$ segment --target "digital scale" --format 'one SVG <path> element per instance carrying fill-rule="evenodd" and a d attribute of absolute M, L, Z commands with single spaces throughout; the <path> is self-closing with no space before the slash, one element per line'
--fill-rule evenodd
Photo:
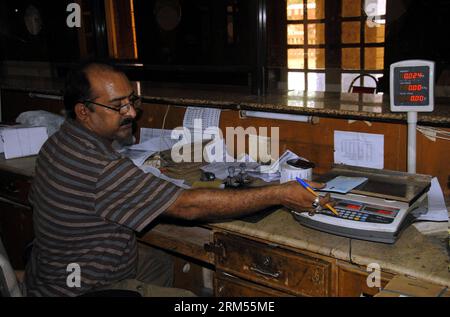
<path fill-rule="evenodd" d="M 322 231 L 351 238 L 386 243 L 394 243 L 400 235 L 401 231 L 411 223 L 414 218 L 410 213 L 424 201 L 431 184 L 431 176 L 404 173 L 400 172 L 357 167 L 342 165 L 335 165 L 331 172 L 314 181 L 326 182 L 338 176 L 367 177 L 369 180 L 346 194 L 331 193 L 331 197 L 336 203 L 334 207 L 338 212 L 339 216 L 334 215 L 328 208 L 312 216 L 307 213 L 292 212 L 295 219 L 305 226 Z M 323 197 L 326 193 L 320 193 Z"/>

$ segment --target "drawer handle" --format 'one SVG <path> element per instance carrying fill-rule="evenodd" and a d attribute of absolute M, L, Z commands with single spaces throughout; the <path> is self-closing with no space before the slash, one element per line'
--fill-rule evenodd
<path fill-rule="evenodd" d="M 269 276 L 269 277 L 277 279 L 281 276 L 281 272 L 279 271 L 275 272 L 271 272 L 264 269 L 262 269 L 255 265 L 251 266 L 250 266 L 249 270 L 260 274 L 265 276 Z"/>
<path fill-rule="evenodd" d="M 311 279 L 314 284 L 322 284 L 323 277 L 320 271 L 316 269 L 316 271 L 315 269 L 313 275 Z"/>

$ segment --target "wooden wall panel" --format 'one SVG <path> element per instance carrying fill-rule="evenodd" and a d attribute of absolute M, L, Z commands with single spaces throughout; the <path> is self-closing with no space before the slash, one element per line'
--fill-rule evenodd
<path fill-rule="evenodd" d="M 447 195 L 450 195 L 450 141 L 446 140 L 438 139 L 435 141 L 430 140 L 420 133 L 418 133 L 417 142 L 417 172 L 437 176 L 442 188 Z M 448 132 L 450 132 L 450 129 L 442 129 Z"/>

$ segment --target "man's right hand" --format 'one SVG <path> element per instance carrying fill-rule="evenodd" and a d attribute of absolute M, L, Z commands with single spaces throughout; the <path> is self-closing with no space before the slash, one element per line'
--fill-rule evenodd
<path fill-rule="evenodd" d="M 316 211 L 312 204 L 317 197 L 299 184 L 299 183 L 293 181 L 280 185 L 279 192 L 281 204 L 292 210 L 300 212 L 307 212 Z M 323 208 L 326 204 L 331 202 L 329 194 L 324 197 L 320 198 L 320 204 Z M 326 185 L 324 184 L 313 182 L 307 182 L 314 188 L 322 188 Z"/>

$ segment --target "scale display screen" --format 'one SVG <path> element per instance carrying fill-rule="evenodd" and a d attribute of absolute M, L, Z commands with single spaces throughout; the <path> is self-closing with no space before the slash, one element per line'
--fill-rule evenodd
<path fill-rule="evenodd" d="M 402 106 L 416 105 L 423 106 L 429 104 L 430 94 L 429 80 L 430 74 L 430 70 L 428 66 L 421 66 L 417 67 L 396 67 L 394 76 L 396 77 L 394 91 L 395 91 L 394 98 L 395 105 Z"/>
<path fill-rule="evenodd" d="M 434 104 L 434 62 L 416 60 L 414 61 L 405 61 L 396 63 L 391 65 L 391 111 L 432 111 Z"/>

